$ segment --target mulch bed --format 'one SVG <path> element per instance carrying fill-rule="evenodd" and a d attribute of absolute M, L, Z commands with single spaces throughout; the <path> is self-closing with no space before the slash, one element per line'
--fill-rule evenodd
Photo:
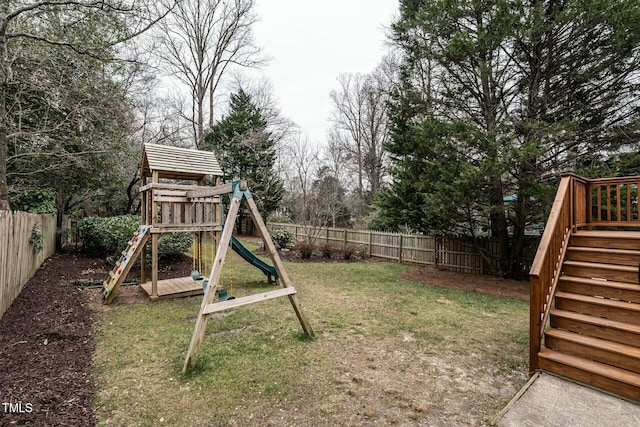
<path fill-rule="evenodd" d="M 91 367 L 95 344 L 92 328 L 96 299 L 96 289 L 70 285 L 76 280 L 88 281 L 105 279 L 111 268 L 101 259 L 84 257 L 72 252 L 53 255 L 28 283 L 9 309 L 0 320 L 0 404 L 0 425 L 65 426 L 91 426 L 97 424 L 90 406 L 95 392 L 91 375 Z M 528 300 L 528 282 L 518 282 L 487 276 L 467 275 L 430 268 L 408 270 L 402 273 L 403 278 L 428 284 L 519 299 Z M 192 266 L 190 257 L 184 257 L 160 263 L 159 275 L 160 279 L 189 275 Z M 124 287 L 120 302 L 127 302 L 126 292 L 142 294 L 139 287 Z M 139 280 L 140 270 L 134 266 L 127 280 Z M 283 253 L 285 259 L 296 260 L 295 252 Z M 336 262 L 340 260 L 335 259 L 322 262 Z M 145 299 L 138 294 L 137 301 Z"/>
<path fill-rule="evenodd" d="M 438 269 L 434 267 L 428 267 L 420 269 L 408 270 L 401 273 L 401 277 L 405 279 L 420 282 L 426 285 L 432 285 L 471 292 L 494 295 L 503 297 L 525 301 L 529 301 L 529 281 L 520 281 L 505 279 L 488 275 L 480 275 L 460 273 L 443 270 Z"/>
<path fill-rule="evenodd" d="M 94 391 L 91 375 L 91 366 L 95 345 L 92 329 L 96 290 L 69 284 L 76 280 L 104 280 L 111 269 L 102 259 L 84 257 L 70 252 L 55 255 L 48 259 L 33 277 L 0 320 L 0 405 L 0 425 L 65 426 L 90 426 L 96 423 L 91 408 Z M 186 276 L 191 272 L 191 258 L 183 257 L 170 263 L 160 263 L 159 278 Z M 134 265 L 127 280 L 139 280 L 140 272 Z"/>
<path fill-rule="evenodd" d="M 94 392 L 91 376 L 91 363 L 95 345 L 92 330 L 93 319 L 86 290 L 64 284 L 67 278 L 78 277 L 90 279 L 97 278 L 83 272 L 102 264 L 100 260 L 74 257 L 66 254 L 56 254 L 48 260 L 29 282 L 0 321 L 0 400 L 5 404 L 19 404 L 23 413 L 12 412 L 3 404 L 1 425 L 68 426 L 95 426 L 95 420 L 90 407 Z"/>

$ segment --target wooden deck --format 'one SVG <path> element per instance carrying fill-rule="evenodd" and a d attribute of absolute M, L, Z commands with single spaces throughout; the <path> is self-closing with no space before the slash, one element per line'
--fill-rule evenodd
<path fill-rule="evenodd" d="M 202 284 L 202 280 L 198 281 L 194 281 L 191 277 L 183 277 L 179 278 L 169 279 L 163 280 L 159 280 L 157 284 L 158 297 L 151 300 L 176 298 L 203 294 Z M 151 298 L 152 290 L 152 283 L 149 281 L 141 285 L 144 290 Z"/>

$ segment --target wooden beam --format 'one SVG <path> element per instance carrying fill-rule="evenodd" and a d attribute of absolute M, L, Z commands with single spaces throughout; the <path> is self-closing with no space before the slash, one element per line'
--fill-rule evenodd
<path fill-rule="evenodd" d="M 218 247 L 209 279 L 209 283 L 203 299 L 190 344 L 185 360 L 182 373 L 184 374 L 195 366 L 200 346 L 204 337 L 208 318 L 203 312 L 208 305 L 212 304 L 215 297 L 215 292 L 218 287 L 224 262 L 230 243 L 234 224 L 239 210 L 241 199 L 237 197 L 232 199 L 219 246 Z"/>
<path fill-rule="evenodd" d="M 156 224 L 151 230 L 151 234 L 158 234 L 176 232 L 186 232 L 209 231 L 217 231 L 221 230 L 221 225 L 217 223 L 210 223 L 174 224 L 168 223 L 170 224 Z"/>
<path fill-rule="evenodd" d="M 232 182 L 227 184 L 223 184 L 219 186 L 207 188 L 203 188 L 192 190 L 187 190 L 187 197 L 193 199 L 193 198 L 206 197 L 228 194 L 233 192 Z"/>
<path fill-rule="evenodd" d="M 272 262 L 279 276 L 279 280 L 283 287 L 292 287 L 292 284 L 272 240 L 255 202 L 251 196 L 247 202 L 253 222 L 257 226 L 265 247 L 268 251 Z M 315 336 L 311 326 L 305 316 L 296 294 L 290 294 L 289 299 L 296 314 L 305 334 L 309 336 Z"/>
<path fill-rule="evenodd" d="M 265 293 L 252 295 L 207 305 L 202 313 L 207 315 L 212 313 L 245 305 L 253 303 L 295 294 L 296 292 L 295 288 L 291 287 L 287 287 Z"/>
<path fill-rule="evenodd" d="M 138 189 L 141 192 L 147 191 L 151 189 L 168 190 L 183 190 L 185 191 L 203 189 L 208 189 L 212 188 L 211 186 L 182 184 L 164 183 L 155 183 L 151 182 L 153 183 L 148 183 Z"/>

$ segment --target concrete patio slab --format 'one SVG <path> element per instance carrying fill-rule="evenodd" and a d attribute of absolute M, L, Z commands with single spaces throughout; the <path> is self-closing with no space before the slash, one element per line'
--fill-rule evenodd
<path fill-rule="evenodd" d="M 603 426 L 614 427 L 640 426 L 640 405 L 548 373 L 539 373 L 534 376 L 495 419 L 491 424 L 500 427 L 552 426 L 579 427 L 599 427 Z"/>

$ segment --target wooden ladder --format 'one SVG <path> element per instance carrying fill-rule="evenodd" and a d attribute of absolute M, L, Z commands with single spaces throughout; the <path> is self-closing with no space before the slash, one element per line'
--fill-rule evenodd
<path fill-rule="evenodd" d="M 116 263 L 115 267 L 110 273 L 108 279 L 103 282 L 103 303 L 108 304 L 112 302 L 116 292 L 126 277 L 136 259 L 142 251 L 149 236 L 149 231 L 150 227 L 147 225 L 141 225 L 128 243 L 126 250 L 122 252 L 120 259 Z"/>

